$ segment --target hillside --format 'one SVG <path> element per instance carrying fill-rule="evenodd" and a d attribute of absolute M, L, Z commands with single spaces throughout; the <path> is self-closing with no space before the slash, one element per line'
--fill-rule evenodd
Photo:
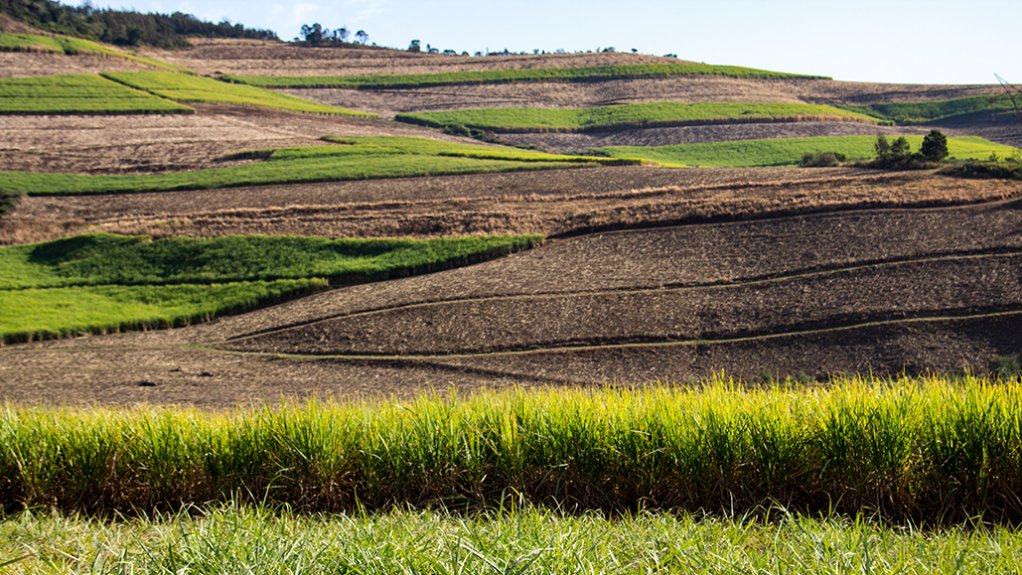
<path fill-rule="evenodd" d="M 1019 349 L 1011 323 L 1022 310 L 1018 273 L 1017 181 L 956 179 L 929 170 L 898 172 L 845 167 L 822 169 L 793 168 L 806 151 L 835 151 L 855 159 L 871 156 L 873 135 L 908 136 L 913 150 L 933 128 L 949 135 L 952 154 L 961 158 L 1016 157 L 1022 137 L 996 86 L 937 86 L 852 83 L 790 73 L 620 53 L 448 56 L 351 45 L 313 48 L 256 39 L 191 39 L 185 49 L 95 47 L 23 30 L 1 42 L 0 123 L 7 139 L 0 153 L 0 193 L 7 194 L 0 241 L 14 249 L 103 232 L 155 238 L 289 236 L 340 238 L 546 236 L 545 246 L 506 259 L 415 278 L 331 289 L 311 297 L 302 294 L 322 284 L 285 286 L 290 304 L 249 312 L 286 296 L 272 290 L 246 306 L 215 306 L 241 315 L 172 330 L 9 345 L 0 350 L 5 399 L 30 401 L 46 365 L 59 361 L 90 366 L 85 383 L 78 370 L 45 373 L 55 397 L 76 401 L 232 404 L 245 398 L 275 399 L 284 385 L 297 394 L 407 393 L 450 382 L 460 387 L 691 379 L 724 369 L 743 377 L 864 371 L 986 369 Z M 92 333 L 152 324 L 121 314 L 109 329 L 82 329 Z M 161 294 L 169 280 L 154 271 L 145 288 Z M 26 333 L 44 334 L 16 315 L 5 320 Z M 36 301 L 66 296 L 37 286 Z M 473 264 L 500 254 L 486 252 L 456 261 Z M 112 359 L 131 349 L 131 370 Z M 997 230 L 977 239 L 968 230 Z M 684 170 L 680 165 L 731 166 Z M 404 274 L 436 270 L 409 266 Z"/>

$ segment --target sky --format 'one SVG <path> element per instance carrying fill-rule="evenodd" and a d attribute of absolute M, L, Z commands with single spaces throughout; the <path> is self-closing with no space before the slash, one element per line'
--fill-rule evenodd
<path fill-rule="evenodd" d="M 1015 84 L 1022 84 L 1022 0 L 857 0 L 853 2 L 794 0 L 435 0 L 297 0 L 293 2 L 246 0 L 93 0 L 93 6 L 167 13 L 179 11 L 217 22 L 225 19 L 251 27 L 274 30 L 284 41 L 298 36 L 301 25 L 317 22 L 330 29 L 343 26 L 352 31 L 365 30 L 371 43 L 405 49 L 413 38 L 437 48 L 464 51 L 594 50 L 609 47 L 660 55 L 672 53 L 686 60 L 831 76 L 838 80 L 937 84 L 996 83 L 995 72 Z"/>

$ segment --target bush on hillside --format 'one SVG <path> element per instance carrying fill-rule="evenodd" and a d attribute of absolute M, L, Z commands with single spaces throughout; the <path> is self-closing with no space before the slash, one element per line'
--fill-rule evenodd
<path fill-rule="evenodd" d="M 800 167 L 831 167 L 838 166 L 847 160 L 846 156 L 838 152 L 818 152 L 805 153 L 802 157 L 799 163 Z"/>
<path fill-rule="evenodd" d="M 874 159 L 861 165 L 865 167 L 893 169 L 924 169 L 931 168 L 946 159 L 948 155 L 948 144 L 946 136 L 938 130 L 932 130 L 923 140 L 920 151 L 913 153 L 909 141 L 904 136 L 900 136 L 890 142 L 884 134 L 878 134 L 874 148 L 876 155 Z"/>

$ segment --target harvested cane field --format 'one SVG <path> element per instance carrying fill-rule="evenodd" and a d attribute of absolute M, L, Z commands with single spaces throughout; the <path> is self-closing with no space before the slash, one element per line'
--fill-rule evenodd
<path fill-rule="evenodd" d="M 130 234 L 209 236 L 248 234 L 293 234 L 338 237 L 440 237 L 473 234 L 577 234 L 591 231 L 874 206 L 915 206 L 995 200 L 1018 196 L 1016 182 L 952 178 L 917 172 L 886 173 L 869 170 L 777 168 L 769 170 L 745 169 L 687 170 L 626 166 L 321 183 L 134 194 L 21 197 L 12 213 L 0 222 L 0 243 L 36 242 L 95 231 Z"/>

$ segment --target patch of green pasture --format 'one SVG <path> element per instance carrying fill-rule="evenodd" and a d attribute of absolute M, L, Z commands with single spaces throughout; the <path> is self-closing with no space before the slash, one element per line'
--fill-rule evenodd
<path fill-rule="evenodd" d="M 328 282 L 322 279 L 299 279 L 216 284 L 141 285 L 126 286 L 116 285 L 39 289 L 0 290 L 0 341 L 12 342 L 43 338 L 62 337 L 74 334 L 172 327 L 211 319 L 219 315 L 252 308 L 325 288 Z"/>
<path fill-rule="evenodd" d="M 93 331 L 106 331 L 148 327 L 164 327 L 204 320 L 226 313 L 325 288 L 330 281 L 351 282 L 439 270 L 532 247 L 542 239 L 538 236 L 507 236 L 428 239 L 336 239 L 278 236 L 237 236 L 205 239 L 185 238 L 152 239 L 147 237 L 98 234 L 77 236 L 39 244 L 0 247 L 0 341 L 15 341 Z"/>
<path fill-rule="evenodd" d="M 953 99 L 903 102 L 889 102 L 860 106 L 842 106 L 846 109 L 902 124 L 913 124 L 924 123 L 984 112 L 999 112 L 1013 110 L 1011 102 L 1004 94 L 999 95 L 979 96 Z"/>
<path fill-rule="evenodd" d="M 237 186 L 461 174 L 540 169 L 635 162 L 603 157 L 567 156 L 492 146 L 458 144 L 418 138 L 372 137 L 368 138 L 337 138 L 338 145 L 268 151 L 269 159 L 240 165 L 192 171 L 125 175 L 91 175 L 18 171 L 0 172 L 0 193 L 54 194 L 119 193 L 221 188 Z"/>
<path fill-rule="evenodd" d="M 395 272 L 404 273 L 446 266 L 475 257 L 507 253 L 530 247 L 541 240 L 539 236 L 498 236 L 427 239 L 335 239 L 293 236 L 231 236 L 215 238 L 193 238 L 179 237 L 156 239 L 140 236 L 94 234 L 76 236 L 39 244 L 0 247 L 0 290 L 113 284 L 126 285 L 227 282 L 305 278 L 354 279 Z"/>
<path fill-rule="evenodd" d="M 682 124 L 700 122 L 718 122 L 725 123 L 809 120 L 843 120 L 876 123 L 876 119 L 866 115 L 825 105 L 797 103 L 749 103 L 715 102 L 688 103 L 676 102 L 653 102 L 581 108 L 538 108 L 516 107 L 456 110 L 399 114 L 396 120 L 434 127 L 462 126 L 491 131 L 581 131 L 622 127 L 634 127 Z"/>
<path fill-rule="evenodd" d="M 21 51 L 26 50 L 65 53 L 64 46 L 58 41 L 57 37 L 44 35 L 30 34 L 0 33 L 0 51 Z"/>
<path fill-rule="evenodd" d="M 876 137 L 864 136 L 838 136 L 731 141 L 651 147 L 636 147 L 626 146 L 597 148 L 594 152 L 605 154 L 611 157 L 647 161 L 670 167 L 755 167 L 797 165 L 803 154 L 817 152 L 835 152 L 843 154 L 851 160 L 862 160 L 872 158 L 875 154 L 874 146 Z M 1006 158 L 1017 152 L 1017 148 L 991 142 L 980 137 L 963 136 L 947 138 L 951 157 L 959 159 L 984 159 L 995 153 Z M 918 149 L 924 136 L 910 135 L 906 137 L 914 149 Z"/>
<path fill-rule="evenodd" d="M 63 114 L 86 113 L 192 113 L 192 109 L 174 102 L 131 88 L 96 75 L 84 74 L 80 75 L 65 75 L 7 78 L 0 79 L 0 114 Z"/>
<path fill-rule="evenodd" d="M 140 63 L 157 68 L 181 72 L 186 72 L 184 68 L 144 56 L 129 53 L 101 43 L 85 39 L 55 35 L 0 33 L 0 51 L 44 51 L 60 53 L 70 56 L 81 54 L 91 54 L 119 58 Z"/>
<path fill-rule="evenodd" d="M 234 104 L 273 108 L 287 111 L 350 116 L 373 117 L 373 114 L 318 103 L 257 87 L 225 82 L 210 78 L 170 72 L 107 72 L 102 75 L 117 82 L 179 102 L 193 102 Z"/>
<path fill-rule="evenodd" d="M 689 514 L 641 513 L 612 517 L 597 513 L 556 513 L 533 507 L 511 508 L 500 513 L 468 514 L 405 510 L 374 514 L 303 515 L 292 511 L 226 504 L 201 514 L 181 513 L 116 521 L 32 511 L 12 515 L 0 522 L 0 561 L 13 560 L 12 571 L 45 575 L 86 572 L 96 575 L 132 573 L 183 573 L 203 575 L 246 573 L 325 575 L 356 573 L 363 575 L 425 574 L 435 575 L 530 574 L 556 575 L 650 573 L 665 575 L 720 574 L 855 575 L 880 573 L 981 575 L 1015 573 L 1022 560 L 1022 532 L 1002 526 L 958 525 L 936 530 L 887 525 L 862 516 L 851 518 L 809 518 L 776 510 L 770 519 L 751 517 L 718 518 Z"/>
<path fill-rule="evenodd" d="M 424 138 L 387 136 L 343 137 L 326 136 L 323 140 L 342 145 L 282 149 L 274 151 L 271 157 L 277 159 L 301 158 L 331 156 L 390 154 L 417 155 L 525 162 L 568 162 L 573 163 L 588 162 L 613 165 L 621 163 L 605 157 L 558 154 L 497 145 L 472 144 Z"/>
<path fill-rule="evenodd" d="M 722 76 L 742 78 L 783 79 L 819 79 L 824 77 L 770 71 L 736 66 L 714 65 L 690 62 L 677 62 L 660 64 L 627 64 L 585 67 L 482 70 L 399 75 L 345 76 L 268 76 L 234 75 L 227 76 L 231 81 L 272 88 L 348 88 L 359 89 L 406 88 L 474 84 L 529 82 L 580 82 L 635 78 L 658 78 L 678 76 Z"/>

